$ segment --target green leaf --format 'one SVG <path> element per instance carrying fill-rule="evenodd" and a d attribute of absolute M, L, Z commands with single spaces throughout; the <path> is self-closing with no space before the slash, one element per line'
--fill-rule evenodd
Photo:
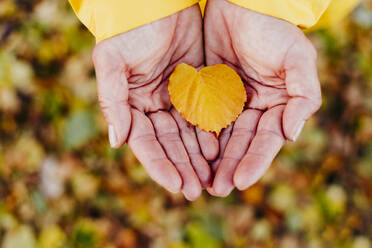
<path fill-rule="evenodd" d="M 78 223 L 73 234 L 73 241 L 74 247 L 79 248 L 90 248 L 97 247 L 100 238 L 97 230 L 96 227 L 92 221 L 88 220 L 82 220 L 78 222 Z"/>
<path fill-rule="evenodd" d="M 199 222 L 193 222 L 189 224 L 188 224 L 186 228 L 186 236 L 190 243 L 191 243 L 191 247 L 196 248 L 216 248 L 221 247 L 221 245 L 205 227 Z"/>
<path fill-rule="evenodd" d="M 43 213 L 45 212 L 47 208 L 47 204 L 43 195 L 38 191 L 33 191 L 31 194 L 31 196 L 32 202 L 36 209 L 38 213 Z"/>
<path fill-rule="evenodd" d="M 96 127 L 92 113 L 89 111 L 80 111 L 72 114 L 67 123 L 64 135 L 64 144 L 67 148 L 71 149 L 75 149 L 81 147 L 97 135 L 97 131 Z"/>

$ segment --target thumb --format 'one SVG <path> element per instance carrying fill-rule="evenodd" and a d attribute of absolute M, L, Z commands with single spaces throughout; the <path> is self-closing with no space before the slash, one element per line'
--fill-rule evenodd
<path fill-rule="evenodd" d="M 309 40 L 302 43 L 300 42 L 294 45 L 288 55 L 286 63 L 286 84 L 288 93 L 291 98 L 288 102 L 283 114 L 283 128 L 285 135 L 288 140 L 295 141 L 298 137 L 305 123 L 320 107 L 322 102 L 320 84 L 318 78 L 316 63 L 316 52 Z"/>
<path fill-rule="evenodd" d="M 127 139 L 131 125 L 131 116 L 130 107 L 128 103 L 128 83 L 121 66 L 123 63 L 117 53 L 110 53 L 110 50 L 101 45 L 97 45 L 93 54 L 93 59 L 96 73 L 98 90 L 98 96 L 101 109 L 108 125 L 108 130 L 110 145 L 114 148 L 119 148 Z"/>

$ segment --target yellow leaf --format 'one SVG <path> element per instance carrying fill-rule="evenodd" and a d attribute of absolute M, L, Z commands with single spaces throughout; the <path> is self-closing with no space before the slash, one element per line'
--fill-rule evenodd
<path fill-rule="evenodd" d="M 172 103 L 177 110 L 187 121 L 205 131 L 216 132 L 218 136 L 222 129 L 230 125 L 239 115 L 243 110 L 247 97 L 244 85 L 240 77 L 233 69 L 226 65 L 221 64 L 205 67 L 198 72 L 194 67 L 186 64 L 179 64 L 170 77 L 168 89 Z"/>

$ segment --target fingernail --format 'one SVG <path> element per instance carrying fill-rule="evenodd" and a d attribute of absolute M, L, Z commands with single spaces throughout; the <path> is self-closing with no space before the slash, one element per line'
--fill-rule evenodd
<path fill-rule="evenodd" d="M 110 145 L 113 149 L 114 148 L 116 147 L 118 143 L 116 133 L 115 135 L 115 130 L 113 125 L 109 125 L 108 129 L 109 135 L 109 139 Z"/>
<path fill-rule="evenodd" d="M 295 141 L 298 139 L 299 135 L 300 135 L 305 123 L 305 121 L 304 121 L 300 122 L 300 123 L 297 128 L 297 130 L 295 134 L 296 135 L 294 135 L 292 140 Z"/>

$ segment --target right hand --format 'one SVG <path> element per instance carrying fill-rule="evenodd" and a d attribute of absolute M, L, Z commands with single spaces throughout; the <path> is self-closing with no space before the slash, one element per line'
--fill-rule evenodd
<path fill-rule="evenodd" d="M 318 110 L 322 102 L 320 86 L 317 73 L 316 60 L 316 51 L 311 43 L 299 28 L 292 24 L 280 19 L 258 13 L 231 3 L 226 0 L 209 0 L 205 11 L 205 47 L 206 65 L 211 65 L 223 63 L 233 67 L 241 76 L 246 86 L 248 97 L 246 108 L 233 125 L 223 131 L 220 136 L 220 157 L 213 166 L 216 172 L 213 184 L 209 192 L 216 196 L 227 196 L 236 187 L 240 190 L 244 190 L 258 181 L 265 173 L 286 140 L 295 141 L 299 135 L 306 120 Z"/>
<path fill-rule="evenodd" d="M 109 134 L 111 146 L 117 148 L 127 141 L 135 155 L 144 166 L 151 178 L 171 192 L 182 191 L 187 199 L 194 200 L 201 194 L 201 190 L 209 184 L 212 176 L 207 160 L 214 160 L 218 154 L 218 141 L 213 134 L 204 132 L 189 125 L 171 106 L 167 88 L 168 84 L 168 79 L 177 64 L 186 63 L 198 68 L 202 67 L 204 62 L 201 13 L 198 5 L 194 5 L 173 15 L 101 42 L 94 48 L 93 57 L 97 77 L 99 102 L 109 127 Z"/>

